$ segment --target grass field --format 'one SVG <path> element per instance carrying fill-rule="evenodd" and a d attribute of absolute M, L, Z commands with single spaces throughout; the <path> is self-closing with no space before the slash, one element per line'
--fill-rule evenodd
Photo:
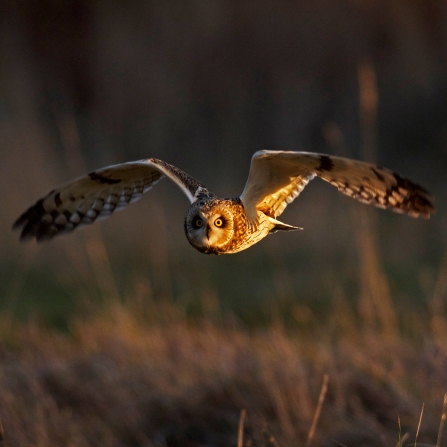
<path fill-rule="evenodd" d="M 446 445 L 441 420 L 447 413 L 443 401 L 447 388 L 447 323 L 444 318 L 407 313 L 399 316 L 396 321 L 401 328 L 388 334 L 381 327 L 367 328 L 339 297 L 334 296 L 333 316 L 329 320 L 308 322 L 306 331 L 284 325 L 279 315 L 268 327 L 252 329 L 243 326 L 236 317 L 223 316 L 217 308 L 209 316 L 206 304 L 194 319 L 188 319 L 178 306 L 132 299 L 123 304 L 115 303 L 71 319 L 65 333 L 35 321 L 18 324 L 5 317 L 1 321 L 0 411 L 4 446 L 251 446 L 381 446 L 414 445 L 422 407 L 424 408 L 416 445 Z M 245 413 L 242 432 L 238 435 L 241 412 Z M 398 445 L 399 433 L 404 442 Z M 321 389 L 327 379 L 327 389 Z"/>

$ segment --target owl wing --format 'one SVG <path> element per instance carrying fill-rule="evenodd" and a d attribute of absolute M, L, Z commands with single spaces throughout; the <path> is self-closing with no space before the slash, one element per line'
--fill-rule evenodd
<path fill-rule="evenodd" d="M 139 200 L 144 193 L 151 189 L 153 185 L 166 176 L 176 183 L 186 195 L 191 203 L 203 198 L 215 196 L 205 186 L 181 170 L 161 160 L 152 158 L 148 159 L 115 165 L 100 169 L 89 174 L 78 178 L 52 191 L 39 200 L 19 217 L 13 225 L 13 229 L 22 229 L 20 239 L 24 240 L 34 238 L 38 241 L 49 239 L 57 235 L 69 232 L 100 219 L 110 216 L 113 212 L 125 208 L 128 204 Z"/>
<path fill-rule="evenodd" d="M 425 189 L 388 169 L 372 164 L 345 158 L 313 153 L 263 150 L 255 153 L 252 159 L 249 176 L 244 191 L 240 197 L 250 221 L 255 221 L 258 209 L 273 218 L 280 215 L 284 210 L 300 193 L 311 179 L 317 176 L 337 187 L 339 191 L 361 202 L 370 204 L 415 217 L 421 216 L 427 218 L 435 211 L 430 195 Z"/>

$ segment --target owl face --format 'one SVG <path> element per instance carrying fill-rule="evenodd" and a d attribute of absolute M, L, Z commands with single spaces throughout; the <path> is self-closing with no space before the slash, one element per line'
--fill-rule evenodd
<path fill-rule="evenodd" d="M 192 205 L 187 214 L 185 220 L 185 233 L 190 244 L 201 252 L 211 254 L 218 254 L 224 246 L 230 242 L 234 234 L 234 220 L 231 212 L 221 200 L 213 200 L 205 202 L 197 202 Z"/>

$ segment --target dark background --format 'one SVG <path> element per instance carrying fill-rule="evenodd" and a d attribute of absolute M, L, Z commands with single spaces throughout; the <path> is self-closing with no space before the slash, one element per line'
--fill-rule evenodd
<path fill-rule="evenodd" d="M 42 314 L 59 321 L 80 305 L 99 299 L 125 299 L 128 295 L 174 300 L 189 312 L 199 302 L 211 308 L 217 304 L 254 323 L 263 320 L 274 304 L 299 316 L 326 310 L 335 288 L 354 301 L 358 295 L 362 247 L 356 242 L 357 208 L 363 208 L 316 179 L 283 215 L 285 222 L 304 227 L 304 232 L 271 236 L 246 252 L 233 256 L 207 257 L 190 248 L 183 234 L 183 219 L 188 203 L 175 186 L 164 180 L 143 200 L 105 222 L 41 246 L 18 243 L 18 234 L 11 233 L 12 222 L 25 208 L 60 183 L 102 166 L 148 157 L 162 158 L 196 177 L 220 196 L 238 196 L 244 187 L 252 154 L 260 148 L 323 152 L 376 161 L 426 186 L 436 197 L 437 215 L 428 222 L 372 209 L 366 213 L 375 233 L 380 267 L 385 271 L 396 306 L 426 306 L 427 293 L 433 288 L 447 244 L 445 182 L 447 156 L 447 3 L 440 0 L 317 1 L 126 1 L 106 0 L 0 2 L 0 116 L 2 212 L 0 216 L 0 288 L 3 308 L 18 316 Z M 360 105 L 363 78 L 377 103 L 365 125 Z"/>

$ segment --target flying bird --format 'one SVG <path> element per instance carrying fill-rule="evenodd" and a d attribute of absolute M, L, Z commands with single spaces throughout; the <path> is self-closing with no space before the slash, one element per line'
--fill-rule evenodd
<path fill-rule="evenodd" d="M 22 214 L 13 225 L 13 229 L 21 229 L 20 240 L 35 239 L 39 242 L 64 234 L 104 218 L 138 200 L 160 180 L 166 176 L 181 188 L 191 203 L 184 221 L 185 234 L 190 244 L 202 253 L 211 254 L 232 254 L 247 249 L 271 233 L 302 229 L 276 220 L 287 206 L 295 200 L 310 180 L 317 176 L 335 186 L 340 192 L 361 202 L 412 216 L 428 218 L 435 210 L 429 193 L 424 188 L 388 169 L 364 162 L 318 153 L 261 150 L 253 155 L 248 179 L 242 194 L 235 198 L 219 198 L 201 183 L 180 169 L 162 160 L 151 158 L 105 167 L 78 178 L 51 191 Z"/>

